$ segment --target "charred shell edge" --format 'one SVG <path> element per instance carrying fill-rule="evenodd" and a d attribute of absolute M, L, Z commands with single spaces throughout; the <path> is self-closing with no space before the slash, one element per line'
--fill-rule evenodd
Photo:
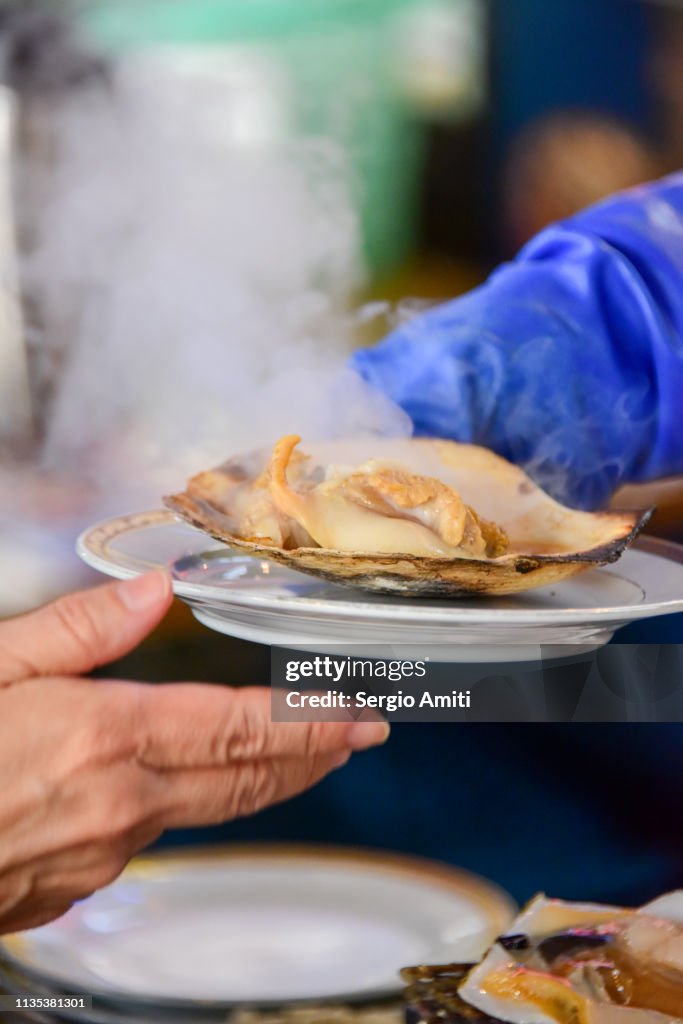
<path fill-rule="evenodd" d="M 474 965 L 469 963 L 406 968 L 401 971 L 401 977 L 408 987 L 404 990 L 405 1018 L 406 1024 L 499 1024 L 498 1019 L 490 1016 L 464 1002 L 458 994 L 458 988 Z"/>
<path fill-rule="evenodd" d="M 498 567 L 508 573 L 511 569 L 520 574 L 527 574 L 545 566 L 584 563 L 602 565 L 615 562 L 643 530 L 656 509 L 600 512 L 594 514 L 605 519 L 622 520 L 625 528 L 630 527 L 622 536 L 586 551 L 563 554 L 527 554 L 504 555 L 495 559 L 447 558 L 396 553 L 371 554 L 367 552 L 343 551 L 318 547 L 305 547 L 289 549 L 242 540 L 224 530 L 215 520 L 222 514 L 209 503 L 197 501 L 186 493 L 164 497 L 165 506 L 195 527 L 237 550 L 260 557 L 291 563 L 305 553 L 324 558 L 332 565 L 336 562 L 355 558 L 360 560 L 371 558 L 375 566 L 395 567 L 397 561 L 406 562 L 423 567 L 428 566 L 436 571 L 457 564 L 462 567 L 483 568 L 494 572 Z"/>

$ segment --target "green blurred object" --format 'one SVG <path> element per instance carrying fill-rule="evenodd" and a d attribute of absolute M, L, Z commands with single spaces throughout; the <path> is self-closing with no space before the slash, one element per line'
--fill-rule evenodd
<path fill-rule="evenodd" d="M 376 25 L 399 10 L 415 4 L 415 0 L 143 0 L 102 0 L 93 4 L 87 19 L 112 43 L 126 46 L 163 42 L 190 43 L 213 43 L 220 40 L 272 39 L 289 33 L 321 26 L 328 30 L 335 25 L 366 24 Z"/>
<path fill-rule="evenodd" d="M 373 277 L 381 276 L 403 263 L 415 245 L 425 128 L 401 86 L 401 17 L 424 4 L 424 0 L 142 0 L 95 0 L 85 13 L 86 25 L 99 42 L 117 53 L 165 47 L 235 47 L 271 57 L 283 67 L 291 85 L 291 125 L 307 135 L 332 137 L 340 142 L 349 157 L 364 234 L 366 263 Z"/>

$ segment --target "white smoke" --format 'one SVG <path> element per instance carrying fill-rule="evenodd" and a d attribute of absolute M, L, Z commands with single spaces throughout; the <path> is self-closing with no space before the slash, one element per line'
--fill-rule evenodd
<path fill-rule="evenodd" d="M 88 480 L 111 501 L 114 493 L 154 502 L 165 488 L 182 484 L 186 473 L 209 465 L 242 448 L 271 443 L 282 432 L 298 431 L 308 437 L 409 431 L 406 418 L 342 368 L 353 346 L 355 318 L 349 314 L 349 300 L 361 280 L 360 235 L 349 170 L 341 147 L 323 138 L 293 138 L 284 107 L 271 102 L 278 89 L 264 93 L 271 105 L 258 107 L 258 91 L 241 88 L 251 106 L 229 105 L 231 82 L 222 81 L 222 94 L 204 76 L 170 75 L 162 66 L 129 64 L 118 69 L 112 87 L 78 91 L 53 110 L 54 155 L 39 213 L 37 239 L 24 258 L 25 287 L 41 317 L 32 339 L 38 390 L 46 393 L 43 466 Z"/>

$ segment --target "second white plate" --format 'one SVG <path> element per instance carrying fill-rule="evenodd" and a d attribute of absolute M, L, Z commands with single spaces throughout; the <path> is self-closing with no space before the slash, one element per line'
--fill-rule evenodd
<path fill-rule="evenodd" d="M 425 962 L 477 960 L 510 920 L 515 907 L 504 893 L 475 876 L 427 861 L 359 851 L 267 848 L 227 848 L 209 855 L 193 853 L 139 858 L 115 884 L 79 904 L 56 923 L 3 940 L 0 949 L 24 974 L 100 997 L 160 1006 L 278 1004 L 301 1000 L 362 999 L 386 996 L 401 990 L 400 967 Z"/>

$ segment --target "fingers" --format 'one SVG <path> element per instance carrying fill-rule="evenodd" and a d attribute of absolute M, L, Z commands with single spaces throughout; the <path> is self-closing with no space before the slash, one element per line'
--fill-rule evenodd
<path fill-rule="evenodd" d="M 138 752 L 138 762 L 164 781 L 166 810 L 161 819 L 164 828 L 213 824 L 250 814 L 302 792 L 345 763 L 352 753 L 385 742 L 390 730 L 384 722 L 273 723 L 270 718 L 271 691 L 266 688 L 233 689 L 192 684 L 173 684 L 150 689 L 145 696 L 142 728 L 145 738 L 144 748 Z"/>
<path fill-rule="evenodd" d="M 169 807 L 163 819 L 165 828 L 192 827 L 216 824 L 258 812 L 268 806 L 288 799 L 315 785 L 331 772 L 343 766 L 351 756 L 350 752 L 323 755 L 310 760 L 300 759 L 284 759 L 242 763 L 231 770 L 209 769 L 173 772 L 167 778 Z"/>
<path fill-rule="evenodd" d="M 210 824 L 250 814 L 300 793 L 346 762 L 352 752 L 385 741 L 389 727 L 379 722 L 273 723 L 270 719 L 270 689 L 235 689 L 195 684 L 152 686 L 112 681 L 93 685 L 86 680 L 44 678 L 6 689 L 0 696 L 6 740 L 0 745 L 0 758 L 20 771 L 0 820 L 4 841 L 0 849 L 0 932 L 37 924 L 61 914 L 74 901 L 113 881 L 135 853 L 168 827 Z M 38 735 L 29 720 L 36 705 L 45 720 Z"/>
<path fill-rule="evenodd" d="M 226 766 L 238 762 L 252 762 L 271 759 L 303 758 L 311 762 L 320 757 L 363 749 L 385 742 L 390 728 L 383 722 L 354 722 L 350 716 L 347 722 L 271 722 L 271 691 L 267 688 L 232 688 L 197 684 L 169 684 L 149 688 L 142 702 L 141 743 L 138 753 L 139 762 L 154 769 L 209 768 Z"/>
<path fill-rule="evenodd" d="M 164 572 L 153 572 L 127 582 L 110 584 L 90 590 L 68 595 L 33 613 L 0 624 L 0 686 L 38 676 L 79 675 L 122 656 L 137 646 L 160 621 L 173 601 L 170 580 Z"/>
<path fill-rule="evenodd" d="M 270 718 L 270 690 L 263 688 L 232 689 L 191 684 L 173 684 L 152 689 L 145 701 L 145 746 L 138 756 L 143 765 L 165 781 L 168 806 L 163 818 L 163 827 L 194 826 L 221 822 L 252 813 L 302 792 L 347 761 L 351 753 L 385 742 L 390 728 L 383 722 L 273 723 Z"/>

